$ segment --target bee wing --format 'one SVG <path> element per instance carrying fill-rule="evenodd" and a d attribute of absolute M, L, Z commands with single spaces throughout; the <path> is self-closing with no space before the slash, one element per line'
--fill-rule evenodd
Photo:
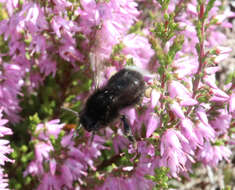
<path fill-rule="evenodd" d="M 99 64 L 100 60 L 99 60 L 97 55 L 94 53 L 90 53 L 89 56 L 90 60 L 91 68 L 93 72 L 93 79 L 95 84 L 95 88 L 96 90 L 99 86 L 100 82 L 100 76 L 98 75 L 100 75 L 98 71 Z"/>
<path fill-rule="evenodd" d="M 93 72 L 94 85 L 95 89 L 99 88 L 104 80 L 103 81 L 104 77 L 104 72 L 102 71 L 106 70 L 104 68 L 104 62 L 100 56 L 99 56 L 95 53 L 90 53 L 89 55 L 91 66 L 91 68 Z"/>

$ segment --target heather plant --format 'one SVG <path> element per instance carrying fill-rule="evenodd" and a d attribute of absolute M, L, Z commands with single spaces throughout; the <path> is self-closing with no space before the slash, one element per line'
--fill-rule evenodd
<path fill-rule="evenodd" d="M 193 166 L 200 163 L 205 166 L 216 167 L 221 160 L 229 161 L 231 153 L 229 146 L 234 145 L 235 90 L 234 77 L 229 77 L 226 84 L 219 88 L 215 76 L 220 67 L 220 62 L 227 58 L 231 48 L 222 46 L 226 38 L 221 29 L 232 27 L 226 19 L 235 15 L 224 9 L 223 1 L 215 0 L 179 0 L 175 1 L 163 0 L 154 1 L 142 0 L 51 0 L 47 1 L 29 0 L 1 0 L 0 45 L 0 104 L 1 108 L 0 121 L 0 140 L 2 148 L 0 152 L 0 189 L 101 189 L 118 189 L 143 190 L 168 188 L 168 181 L 172 178 L 179 180 L 182 176 L 188 178 L 193 171 Z M 136 142 L 132 143 L 124 136 L 121 122 L 117 121 L 98 131 L 93 135 L 81 127 L 77 115 L 61 108 L 69 108 L 79 113 L 85 103 L 88 96 L 98 87 L 104 85 L 113 74 L 123 68 L 130 65 L 138 67 L 143 73 L 146 84 L 146 91 L 140 105 L 123 110 L 130 123 Z"/>

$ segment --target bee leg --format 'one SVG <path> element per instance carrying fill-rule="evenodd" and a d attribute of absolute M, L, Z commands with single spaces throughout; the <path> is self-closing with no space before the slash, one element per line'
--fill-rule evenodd
<path fill-rule="evenodd" d="M 76 138 L 78 135 L 81 128 L 81 126 L 80 124 L 77 128 L 76 126 L 73 136 L 73 138 Z"/>
<path fill-rule="evenodd" d="M 129 124 L 127 119 L 125 115 L 123 115 L 122 114 L 121 119 L 123 123 L 124 129 L 124 133 L 128 138 L 130 141 L 136 143 L 136 141 L 133 135 Z"/>
<path fill-rule="evenodd" d="M 89 145 L 92 145 L 93 139 L 94 141 L 95 131 L 93 131 L 92 134 L 91 139 Z"/>

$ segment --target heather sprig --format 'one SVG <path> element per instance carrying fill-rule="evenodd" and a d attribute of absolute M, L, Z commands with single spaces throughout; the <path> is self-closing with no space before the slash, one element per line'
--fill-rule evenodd
<path fill-rule="evenodd" d="M 167 182 L 172 178 L 189 177 L 194 164 L 200 163 L 215 168 L 222 159 L 229 161 L 231 151 L 226 144 L 234 144 L 234 133 L 235 99 L 234 82 L 231 78 L 226 85 L 218 85 L 215 76 L 222 61 L 227 58 L 230 48 L 221 45 L 226 39 L 220 28 L 231 26 L 225 19 L 234 14 L 221 11 L 221 1 L 183 0 L 176 1 L 162 0 L 157 1 L 111 0 L 107 1 L 63 0 L 38 1 L 26 0 L 2 0 L 0 8 L 1 15 L 0 30 L 0 101 L 1 111 L 8 120 L 10 129 L 2 126 L 3 136 L 14 133 L 9 142 L 14 150 L 9 160 L 5 155 L 11 153 L 8 140 L 3 140 L 3 157 L 0 161 L 9 177 L 10 188 L 17 189 L 98 189 L 156 189 L 167 188 Z M 121 111 L 127 116 L 137 143 L 133 144 L 124 136 L 121 123 L 117 121 L 98 131 L 94 136 L 83 129 L 76 115 L 61 109 L 65 107 L 80 112 L 88 96 L 98 87 L 103 85 L 116 72 L 126 66 L 137 66 L 144 76 L 146 84 L 146 90 L 140 105 Z M 0 178 L 4 184 L 3 189 L 7 189 L 7 177 L 1 167 Z M 5 162 L 15 160 L 15 163 L 5 166 Z M 7 120 L 3 119 L 3 126 Z"/>
<path fill-rule="evenodd" d="M 1 107 L 0 112 L 0 159 L 1 157 L 0 164 L 0 188 L 3 189 L 7 189 L 9 188 L 8 181 L 8 175 L 4 170 L 4 165 L 8 162 L 14 163 L 13 162 L 15 161 L 9 158 L 9 154 L 13 151 L 11 147 L 10 146 L 10 142 L 7 140 L 3 138 L 7 136 L 8 135 L 12 135 L 12 130 L 6 126 L 8 122 L 8 120 L 3 118 L 3 111 Z"/>

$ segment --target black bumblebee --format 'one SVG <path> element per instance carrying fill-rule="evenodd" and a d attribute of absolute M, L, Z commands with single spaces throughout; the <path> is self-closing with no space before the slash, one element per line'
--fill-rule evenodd
<path fill-rule="evenodd" d="M 126 68 L 121 70 L 114 75 L 110 78 L 106 85 L 96 90 L 87 100 L 86 104 L 82 110 L 79 114 L 80 122 L 84 128 L 88 131 L 96 131 L 100 129 L 105 127 L 116 119 L 121 117 L 124 127 L 124 133 L 128 136 L 130 140 L 132 140 L 130 127 L 126 118 L 124 115 L 120 117 L 119 113 L 122 109 L 133 106 L 139 102 L 143 96 L 145 88 L 145 83 L 142 74 L 135 70 Z"/>

